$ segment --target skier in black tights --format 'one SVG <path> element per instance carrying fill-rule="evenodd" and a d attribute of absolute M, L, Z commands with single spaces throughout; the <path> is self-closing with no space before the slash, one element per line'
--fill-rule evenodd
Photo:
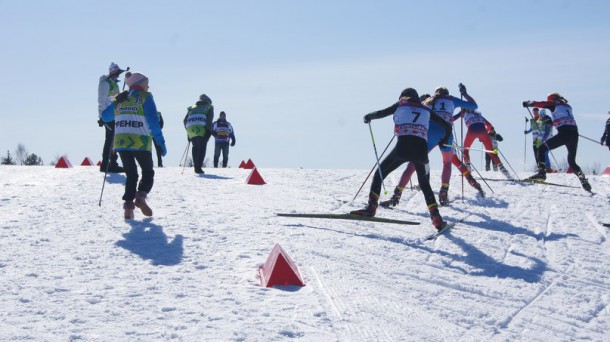
<path fill-rule="evenodd" d="M 550 110 L 553 122 L 553 126 L 557 127 L 557 134 L 544 142 L 538 149 L 538 173 L 528 178 L 531 180 L 545 180 L 546 176 L 545 153 L 558 147 L 565 145 L 568 151 L 567 161 L 569 165 L 580 180 L 583 189 L 590 192 L 592 188 L 581 169 L 576 163 L 575 159 L 577 151 L 579 136 L 578 129 L 573 114 L 572 107 L 568 105 L 568 101 L 557 93 L 552 93 L 547 96 L 547 101 L 523 101 L 523 107 L 533 107 L 546 108 Z"/>
<path fill-rule="evenodd" d="M 400 93 L 399 101 L 387 108 L 365 115 L 364 122 L 368 123 L 372 120 L 393 115 L 395 126 L 395 134 L 398 138 L 396 145 L 386 158 L 380 163 L 379 168 L 375 171 L 369 195 L 368 205 L 363 209 L 352 211 L 351 214 L 367 216 L 375 216 L 383 179 L 390 173 L 406 162 L 413 162 L 417 173 L 419 183 L 425 199 L 434 227 L 439 231 L 446 225 L 439 212 L 437 203 L 429 182 L 429 172 L 427 138 L 429 121 L 433 120 L 446 128 L 445 136 L 441 140 L 441 146 L 447 143 L 451 134 L 451 126 L 427 107 L 422 105 L 417 91 L 412 88 L 407 88 Z"/>

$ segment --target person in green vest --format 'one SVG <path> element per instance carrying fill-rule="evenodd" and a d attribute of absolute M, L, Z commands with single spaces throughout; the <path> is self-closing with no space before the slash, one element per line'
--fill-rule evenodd
<path fill-rule="evenodd" d="M 192 156 L 194 169 L 195 173 L 200 174 L 205 173 L 202 169 L 205 158 L 207 144 L 211 136 L 212 127 L 214 115 L 214 108 L 212 104 L 212 100 L 206 95 L 202 94 L 194 106 L 189 107 L 183 122 L 187 133 L 188 139 L 192 145 Z"/>
<path fill-rule="evenodd" d="M 126 175 L 125 190 L 123 197 L 124 202 L 123 206 L 125 219 L 133 219 L 135 206 L 139 208 L 145 216 L 152 216 L 152 210 L 147 204 L 146 199 L 153 186 L 154 180 L 153 160 L 151 149 L 153 139 L 159 146 L 164 157 L 167 152 L 165 142 L 159 122 L 158 112 L 152 95 L 149 91 L 149 78 L 139 72 L 135 72 L 125 79 L 130 90 L 121 93 L 116 97 L 112 105 L 102 113 L 102 120 L 107 123 L 115 120 L 114 150 L 118 152 L 124 166 Z M 141 169 L 142 177 L 138 183 L 138 163 Z"/>
<path fill-rule="evenodd" d="M 98 91 L 98 125 L 105 128 L 105 141 L 102 153 L 102 160 L 100 166 L 100 172 L 106 172 L 121 173 L 125 170 L 117 164 L 118 155 L 112 151 L 112 140 L 114 136 L 114 122 L 104 123 L 101 119 L 102 113 L 111 105 L 113 100 L 119 94 L 118 77 L 125 71 L 121 69 L 113 61 L 110 66 L 108 75 L 102 75 L 99 80 Z"/>

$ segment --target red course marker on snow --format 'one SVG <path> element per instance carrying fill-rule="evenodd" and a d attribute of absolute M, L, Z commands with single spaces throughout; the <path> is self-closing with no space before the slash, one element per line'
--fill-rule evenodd
<path fill-rule="evenodd" d="M 58 161 L 56 165 L 55 164 L 55 168 L 72 168 L 72 166 L 66 156 L 62 156 Z"/>
<path fill-rule="evenodd" d="M 277 285 L 282 286 L 295 285 L 300 286 L 304 286 L 305 284 L 297 266 L 290 258 L 284 249 L 278 244 L 276 244 L 267 259 L 263 267 L 259 269 L 259 274 L 261 282 L 261 286 L 270 287 Z"/>

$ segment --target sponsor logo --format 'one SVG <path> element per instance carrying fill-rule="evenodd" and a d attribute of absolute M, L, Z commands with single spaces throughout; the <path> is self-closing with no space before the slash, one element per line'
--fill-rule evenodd
<path fill-rule="evenodd" d="M 117 121 L 115 125 L 117 127 L 129 127 L 140 128 L 144 126 L 143 122 L 137 121 L 127 120 L 123 120 L 121 121 Z"/>

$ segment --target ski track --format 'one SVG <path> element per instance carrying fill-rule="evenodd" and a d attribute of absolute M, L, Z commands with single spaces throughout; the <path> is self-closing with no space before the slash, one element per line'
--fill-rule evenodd
<path fill-rule="evenodd" d="M 361 222 L 279 218 L 275 212 L 316 212 L 345 211 L 361 207 L 359 201 L 350 202 L 367 172 L 355 170 L 320 170 L 260 169 L 268 184 L 260 187 L 242 184 L 249 171 L 237 169 L 213 170 L 201 178 L 175 168 L 158 169 L 150 202 L 156 217 L 145 221 L 138 212 L 133 223 L 121 219 L 122 177 L 109 177 L 101 208 L 97 207 L 100 174 L 83 169 L 26 168 L 24 173 L 0 166 L 3 189 L 0 199 L 0 288 L 1 292 L 0 333 L 1 340 L 200 340 L 245 340 L 366 341 L 426 340 L 430 341 L 513 340 L 605 340 L 610 324 L 610 251 L 604 248 L 607 234 L 594 219 L 609 221 L 607 200 L 610 179 L 591 176 L 591 184 L 599 194 L 592 197 L 579 190 L 539 185 L 523 186 L 500 182 L 483 200 L 469 186 L 464 187 L 465 201 L 458 200 L 459 186 L 450 187 L 451 205 L 439 209 L 448 222 L 464 219 L 432 244 L 420 240 L 433 231 L 421 192 L 405 194 L 396 210 L 378 209 L 381 217 L 420 220 L 421 226 L 407 226 Z M 307 285 L 300 289 L 261 288 L 255 275 L 275 242 L 279 242 L 300 267 Z M 550 174 L 550 181 L 573 185 L 576 177 Z M 401 172 L 396 172 L 386 185 L 396 184 Z M 431 175 L 435 183 L 440 177 L 440 171 Z M 459 184 L 459 174 L 451 182 Z"/>

